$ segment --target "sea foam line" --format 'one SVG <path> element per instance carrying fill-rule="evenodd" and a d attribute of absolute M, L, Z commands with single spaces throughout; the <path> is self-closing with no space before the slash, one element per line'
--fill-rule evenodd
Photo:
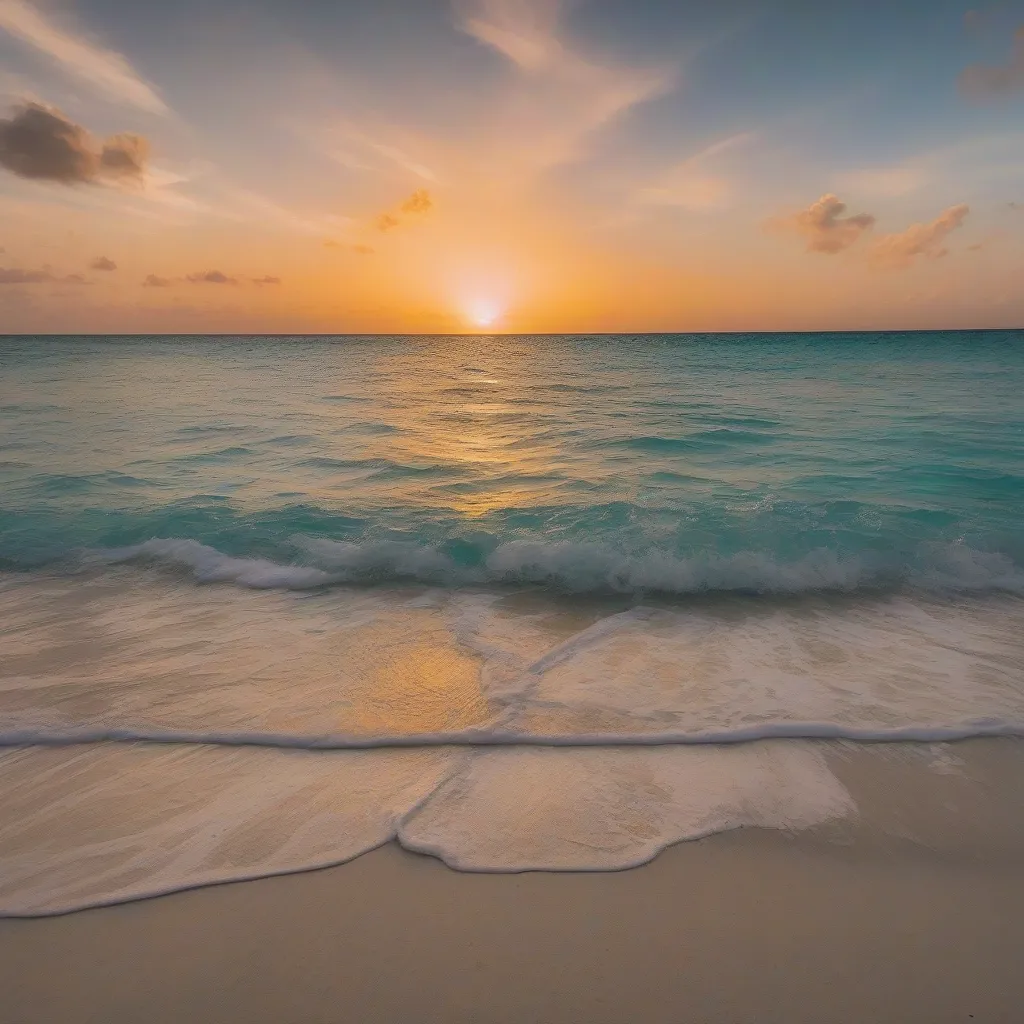
<path fill-rule="evenodd" d="M 249 732 L 200 732 L 158 729 L 122 729 L 88 728 L 63 730 L 25 729 L 0 732 L 0 747 L 61 746 L 107 743 L 136 743 L 181 744 L 315 750 L 356 750 L 393 748 L 464 747 L 599 747 L 739 744 L 769 739 L 844 740 L 869 743 L 921 742 L 947 742 L 986 737 L 1024 737 L 1024 722 L 983 719 L 949 726 L 907 726 L 887 729 L 845 726 L 837 723 L 794 722 L 770 722 L 735 729 L 630 733 L 523 733 L 506 730 L 471 729 L 412 734 L 313 735 Z"/>

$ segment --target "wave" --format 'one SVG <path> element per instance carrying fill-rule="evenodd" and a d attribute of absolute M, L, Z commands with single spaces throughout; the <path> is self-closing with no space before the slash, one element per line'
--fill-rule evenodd
<path fill-rule="evenodd" d="M 1024 594 L 1024 571 L 1009 556 L 956 544 L 923 544 L 912 561 L 887 564 L 819 548 L 788 562 L 766 552 L 749 551 L 728 555 L 705 553 L 683 558 L 661 549 L 629 554 L 598 543 L 512 540 L 490 549 L 465 543 L 458 557 L 443 546 L 396 540 L 340 541 L 302 536 L 291 539 L 308 564 L 287 564 L 261 558 L 232 556 L 192 539 L 156 538 L 132 546 L 89 553 L 88 560 L 110 563 L 150 561 L 188 568 L 198 582 L 227 582 L 259 589 L 310 589 L 338 584 L 412 581 L 450 587 L 498 584 L 540 585 L 572 593 L 695 595 L 703 593 L 794 594 L 823 591 L 848 592 L 906 587 L 935 591 L 990 591 Z"/>
<path fill-rule="evenodd" d="M 696 746 L 729 746 L 767 740 L 835 740 L 862 743 L 936 743 L 995 737 L 1024 738 L 1024 721 L 983 719 L 951 725 L 913 725 L 865 728 L 827 722 L 776 721 L 729 729 L 690 731 L 529 733 L 511 730 L 480 728 L 422 733 L 308 735 L 252 731 L 215 731 L 136 728 L 24 729 L 0 732 L 0 747 L 55 747 L 115 743 L 147 743 L 324 751 L 459 747 L 485 748 L 500 747 L 585 748 Z"/>

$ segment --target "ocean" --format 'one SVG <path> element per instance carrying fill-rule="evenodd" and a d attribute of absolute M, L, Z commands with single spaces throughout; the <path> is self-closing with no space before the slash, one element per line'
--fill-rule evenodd
<path fill-rule="evenodd" d="M 955 770 L 957 739 L 1024 734 L 1024 331 L 825 334 L 385 337 L 1 337 L 0 349 L 0 915 L 45 915 L 201 885 L 336 864 L 391 840 L 466 871 L 613 870 L 642 864 L 670 844 L 735 828 L 840 829 L 864 812 L 836 765 L 853 750 L 920 757 L 937 776 Z"/>

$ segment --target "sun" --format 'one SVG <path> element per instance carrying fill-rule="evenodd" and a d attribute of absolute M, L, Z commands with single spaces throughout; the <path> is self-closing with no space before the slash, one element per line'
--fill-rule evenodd
<path fill-rule="evenodd" d="M 481 297 L 470 300 L 465 304 L 464 313 L 467 320 L 475 327 L 479 329 L 485 329 L 491 327 L 501 319 L 504 311 L 495 300 Z"/>

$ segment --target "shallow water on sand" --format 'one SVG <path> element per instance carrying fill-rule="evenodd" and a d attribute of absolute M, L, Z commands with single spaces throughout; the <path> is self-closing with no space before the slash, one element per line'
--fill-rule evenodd
<path fill-rule="evenodd" d="M 903 779 L 901 749 L 938 793 L 956 789 L 956 738 L 1024 735 L 1024 405 L 1024 348 L 1010 331 L 980 334 L 448 339 L 6 339 L 0 346 L 0 913 L 47 913 L 195 885 L 342 861 L 391 838 L 465 870 L 612 869 L 643 863 L 668 844 L 742 826 L 790 829 L 852 828 L 864 815 L 892 834 L 895 820 L 857 779 Z M 852 741 L 861 770 L 844 769 Z"/>

